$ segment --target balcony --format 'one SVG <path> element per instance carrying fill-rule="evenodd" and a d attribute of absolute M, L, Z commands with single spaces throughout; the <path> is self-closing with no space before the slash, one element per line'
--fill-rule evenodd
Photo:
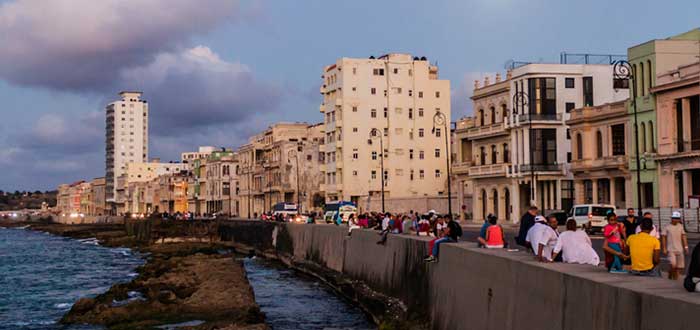
<path fill-rule="evenodd" d="M 561 173 L 563 169 L 563 164 L 521 164 L 519 167 L 519 172 L 524 173 L 529 173 L 533 172 L 537 173 L 541 173 L 550 172 L 548 173 L 556 172 Z"/>
<path fill-rule="evenodd" d="M 531 114 L 527 113 L 525 114 L 521 114 L 518 118 L 520 123 L 537 122 L 561 122 L 562 118 L 562 114 Z"/>
<path fill-rule="evenodd" d="M 615 156 L 610 156 L 599 158 L 593 159 L 573 160 L 571 163 L 571 171 L 590 171 L 604 169 L 622 169 L 628 167 L 628 157 L 625 155 L 619 155 Z"/>
<path fill-rule="evenodd" d="M 506 176 L 506 167 L 509 165 L 506 163 L 502 163 L 500 164 L 496 164 L 475 166 L 469 167 L 468 172 L 470 177 L 485 177 L 502 176 Z"/>
<path fill-rule="evenodd" d="M 494 136 L 501 134 L 506 134 L 505 127 L 505 123 L 502 122 L 488 125 L 469 128 L 467 132 L 467 138 L 487 137 Z"/>
<path fill-rule="evenodd" d="M 453 174 L 457 175 L 468 174 L 469 172 L 470 167 L 472 166 L 471 162 L 464 162 L 460 163 L 454 163 L 451 170 Z"/>

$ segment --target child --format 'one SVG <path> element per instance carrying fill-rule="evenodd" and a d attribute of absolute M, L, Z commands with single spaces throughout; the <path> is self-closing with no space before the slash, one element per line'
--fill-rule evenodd
<path fill-rule="evenodd" d="M 604 228 L 604 233 L 605 241 L 604 243 L 605 259 L 606 266 L 611 273 L 626 273 L 622 267 L 622 262 L 621 258 L 628 258 L 622 253 L 623 249 L 623 245 L 622 234 L 625 230 L 622 224 L 617 222 L 617 216 L 613 212 L 607 215 L 608 224 Z"/>

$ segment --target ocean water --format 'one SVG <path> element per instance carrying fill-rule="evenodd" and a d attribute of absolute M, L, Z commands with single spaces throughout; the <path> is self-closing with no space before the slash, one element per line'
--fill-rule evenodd
<path fill-rule="evenodd" d="M 252 259 L 245 259 L 244 263 L 249 280 L 254 290 L 256 301 L 266 316 L 266 322 L 275 330 L 295 330 L 299 329 L 310 330 L 350 329 L 357 330 L 378 329 L 360 309 L 335 295 L 333 291 L 314 279 L 284 267 L 275 262 L 259 258 Z"/>
<path fill-rule="evenodd" d="M 0 228 L 0 329 L 27 330 L 85 330 L 102 328 L 91 326 L 79 326 L 63 327 L 56 323 L 76 300 L 82 297 L 95 296 L 106 291 L 115 283 L 129 281 L 136 275 L 135 268 L 144 262 L 136 253 L 124 248 L 107 248 L 98 245 L 95 239 L 78 240 L 70 239 L 24 229 L 8 229 Z"/>

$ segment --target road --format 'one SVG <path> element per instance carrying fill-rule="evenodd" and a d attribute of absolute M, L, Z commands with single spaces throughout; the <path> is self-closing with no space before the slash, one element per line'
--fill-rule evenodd
<path fill-rule="evenodd" d="M 480 227 L 476 225 L 465 225 L 463 228 L 463 233 L 462 240 L 476 242 L 480 229 Z M 518 227 L 510 226 L 504 226 L 505 235 L 510 247 L 514 248 L 523 249 L 516 244 L 514 239 L 517 235 Z M 592 243 L 595 250 L 601 258 L 601 261 L 604 261 L 603 244 L 603 236 L 600 234 L 595 234 L 591 236 Z M 693 249 L 700 241 L 700 234 L 690 233 L 688 235 L 689 253 L 686 257 L 686 268 L 689 264 L 689 254 L 692 253 Z M 667 264 L 667 262 L 662 254 L 662 265 Z M 560 226 L 559 231 L 563 230 Z"/>

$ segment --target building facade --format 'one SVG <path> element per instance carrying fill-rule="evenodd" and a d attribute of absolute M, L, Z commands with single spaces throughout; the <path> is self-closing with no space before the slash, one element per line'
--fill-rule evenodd
<path fill-rule="evenodd" d="M 578 108 L 571 111 L 570 118 L 567 122 L 570 128 L 570 135 L 572 143 L 572 160 L 570 165 L 574 178 L 575 204 L 588 204 L 595 203 L 615 205 L 617 209 L 624 209 L 632 206 L 631 190 L 631 178 L 629 168 L 629 158 L 627 154 L 628 141 L 632 141 L 632 133 L 628 120 L 626 101 L 619 101 L 598 106 Z"/>
<path fill-rule="evenodd" d="M 321 168 L 325 179 L 322 188 L 327 202 L 342 200 L 356 202 L 361 209 L 372 210 L 381 210 L 379 203 L 369 203 L 373 195 L 378 201 L 382 190 L 381 181 L 384 176 L 384 197 L 388 200 L 408 199 L 410 203 L 401 204 L 395 203 L 391 211 L 407 211 L 414 203 L 412 199 L 447 195 L 447 167 L 446 158 L 449 153 L 450 123 L 450 81 L 438 79 L 438 67 L 429 63 L 426 58 L 413 58 L 407 54 L 388 54 L 375 59 L 342 58 L 324 68 L 321 92 L 324 98 L 319 110 L 324 115 L 325 139 L 323 148 L 325 163 Z M 434 126 L 434 118 L 438 113 L 446 118 L 447 123 L 441 122 Z M 370 137 L 370 132 L 375 129 L 378 134 Z"/>
<path fill-rule="evenodd" d="M 185 152 L 181 153 L 181 162 L 184 163 L 190 163 L 190 164 L 194 162 L 194 160 L 207 158 L 210 154 L 219 149 L 212 146 L 200 146 L 196 152 Z"/>
<path fill-rule="evenodd" d="M 473 207 L 471 202 L 473 197 L 473 181 L 469 175 L 469 170 L 472 165 L 472 141 L 469 137 L 469 130 L 474 127 L 474 118 L 470 117 L 464 117 L 456 121 L 452 137 L 452 149 L 453 151 L 451 173 L 453 177 L 453 186 L 458 197 L 457 201 L 462 201 L 459 206 L 459 217 L 461 220 L 474 219 L 474 214 Z"/>
<path fill-rule="evenodd" d="M 631 65 L 634 78 L 632 82 L 634 100 L 628 104 L 629 119 L 634 130 L 636 110 L 637 135 L 640 161 L 640 185 L 637 184 L 636 175 L 632 175 L 633 205 L 637 206 L 637 189 L 641 190 L 639 194 L 641 198 L 641 207 L 659 207 L 660 188 L 658 184 L 658 168 L 655 160 L 658 146 L 657 131 L 656 97 L 653 91 L 658 76 L 676 69 L 681 65 L 697 62 L 697 57 L 700 53 L 700 29 L 695 29 L 684 33 L 664 39 L 653 40 L 628 48 L 628 58 Z M 630 142 L 628 155 L 630 155 L 629 167 L 632 172 L 636 171 L 637 144 Z"/>
<path fill-rule="evenodd" d="M 654 159 L 658 163 L 659 207 L 687 208 L 691 207 L 695 208 L 699 207 L 697 202 L 700 195 L 700 63 L 696 63 L 680 66 L 674 70 L 667 72 L 656 77 L 656 85 L 649 91 L 655 95 L 658 130 L 658 150 Z"/>
<path fill-rule="evenodd" d="M 215 151 L 205 158 L 195 160 L 195 178 L 198 180 L 194 187 L 196 194 L 198 197 L 194 203 L 198 203 L 192 211 L 196 214 L 202 213 L 211 214 L 220 214 L 238 216 L 240 211 L 240 202 L 239 198 L 240 188 L 240 184 L 238 180 L 238 159 L 237 154 L 229 150 L 224 151 Z"/>
<path fill-rule="evenodd" d="M 134 162 L 146 162 L 148 158 L 148 105 L 146 101 L 140 99 L 142 93 L 124 91 L 119 94 L 122 99 L 111 103 L 106 107 L 106 198 L 108 202 L 114 202 L 116 191 L 116 178 L 125 173 L 127 164 Z"/>

